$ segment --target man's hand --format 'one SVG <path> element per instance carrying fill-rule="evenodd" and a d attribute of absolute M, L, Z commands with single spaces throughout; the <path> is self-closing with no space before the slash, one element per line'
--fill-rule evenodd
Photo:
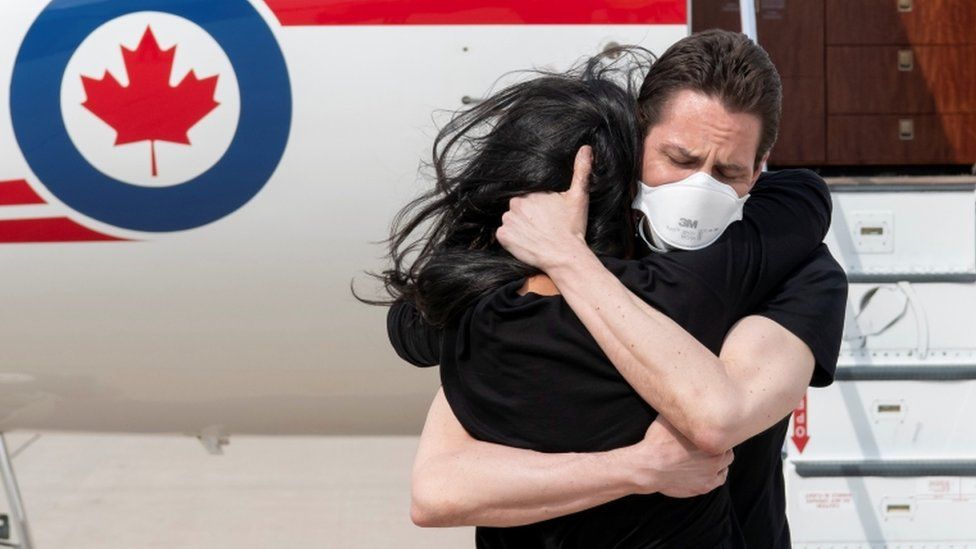
<path fill-rule="evenodd" d="M 550 268 L 573 260 L 576 255 L 587 249 L 585 242 L 588 207 L 588 182 L 592 160 L 592 149 L 587 145 L 580 148 L 575 158 L 573 179 L 569 189 L 561 193 L 534 193 L 511 199 L 508 210 L 502 217 L 502 225 L 496 232 L 496 237 L 503 247 L 519 260 L 545 271 Z"/>
<path fill-rule="evenodd" d="M 733 453 L 731 449 L 719 455 L 712 455 L 698 449 L 660 415 L 649 427 L 643 441 L 626 448 L 634 453 L 636 472 L 637 493 L 659 492 L 667 496 L 682 498 L 695 496 L 707 493 L 724 484 L 728 473 L 728 468 L 733 460 Z"/>

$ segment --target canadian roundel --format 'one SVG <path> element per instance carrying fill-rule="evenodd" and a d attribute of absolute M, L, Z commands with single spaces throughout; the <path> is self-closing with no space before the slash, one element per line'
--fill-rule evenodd
<path fill-rule="evenodd" d="M 163 232 L 190 229 L 218 220 L 243 206 L 261 190 L 276 168 L 286 146 L 291 120 L 291 92 L 285 61 L 271 29 L 247 0 L 214 0 L 191 2 L 160 0 L 123 0 L 83 3 L 72 0 L 53 0 L 32 24 L 19 50 L 11 82 L 11 117 L 19 146 L 39 182 L 65 205 L 94 220 L 130 231 Z"/>

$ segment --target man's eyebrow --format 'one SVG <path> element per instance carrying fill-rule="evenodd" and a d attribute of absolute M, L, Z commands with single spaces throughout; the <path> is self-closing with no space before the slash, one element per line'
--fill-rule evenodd
<path fill-rule="evenodd" d="M 734 163 L 725 164 L 721 163 L 716 163 L 716 166 L 720 169 L 727 172 L 743 172 L 747 170 L 744 166 Z"/>
<path fill-rule="evenodd" d="M 666 153 L 670 152 L 690 159 L 696 159 L 699 158 L 690 151 L 679 145 L 672 143 L 663 143 L 660 147 L 661 151 Z"/>

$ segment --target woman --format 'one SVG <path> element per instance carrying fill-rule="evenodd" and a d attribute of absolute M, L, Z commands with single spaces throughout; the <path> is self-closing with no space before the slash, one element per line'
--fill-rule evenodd
<path fill-rule="evenodd" d="M 684 327 L 715 353 L 728 329 L 818 245 L 826 231 L 829 206 L 815 179 L 799 185 L 769 184 L 755 190 L 743 227 L 731 227 L 720 242 L 701 252 L 662 255 L 638 263 L 619 260 L 630 250 L 630 200 L 638 172 L 640 132 L 635 119 L 632 87 L 615 84 L 620 70 L 598 58 L 565 75 L 548 74 L 505 90 L 455 119 L 439 136 L 434 149 L 438 187 L 408 207 L 393 235 L 393 269 L 383 274 L 391 294 L 401 302 L 390 312 L 394 327 L 413 314 L 413 302 L 428 323 L 445 328 L 438 350 L 445 395 L 458 419 L 475 438 L 548 452 L 606 450 L 639 441 L 656 414 L 616 371 L 561 298 L 536 294 L 526 280 L 536 273 L 504 252 L 493 237 L 511 197 L 538 191 L 564 191 L 549 182 L 569 181 L 574 154 L 581 145 L 590 144 L 595 157 L 586 240 L 619 278 Z M 734 530 L 727 491 L 723 488 L 696 498 L 675 499 L 656 494 L 623 498 L 583 512 L 515 528 L 478 528 L 479 547 L 724 547 L 741 543 Z M 798 217 L 814 220 L 795 245 L 744 278 L 728 272 L 712 280 L 708 265 L 763 248 L 763 233 L 776 234 Z M 717 300 L 727 304 L 718 318 L 696 318 L 696 304 Z M 432 339 L 407 338 L 394 344 L 407 354 L 437 345 Z M 681 308 L 661 306 L 660 295 L 684 295 Z M 417 241 L 409 239 L 428 222 L 431 226 Z M 757 298 L 744 299 L 729 295 L 734 292 Z M 766 219 L 774 203 L 779 213 Z M 415 260 L 405 258 L 419 249 Z"/>

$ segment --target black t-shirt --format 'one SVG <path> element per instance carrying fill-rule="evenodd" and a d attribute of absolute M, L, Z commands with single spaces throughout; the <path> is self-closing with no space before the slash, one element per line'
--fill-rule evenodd
<path fill-rule="evenodd" d="M 775 290 L 772 297 L 752 312 L 772 319 L 804 341 L 813 352 L 816 365 L 810 384 L 815 387 L 827 386 L 832 382 L 842 334 L 848 287 L 846 274 L 822 244 L 815 253 Z M 792 545 L 786 515 L 782 452 L 790 420 L 787 416 L 765 431 L 748 439 L 735 448 L 735 460 L 730 468 L 728 484 L 738 522 L 750 549 L 790 549 Z"/>
<path fill-rule="evenodd" d="M 639 442 L 657 413 L 626 383 L 561 296 L 517 295 L 524 280 L 515 280 L 481 298 L 441 334 L 426 329 L 409 303 L 391 307 L 388 328 L 398 354 L 417 365 L 441 362 L 441 376 L 446 396 L 460 422 L 477 439 L 548 452 L 607 450 Z M 640 260 L 600 259 L 628 288 L 678 323 L 716 354 L 733 322 L 751 313 L 766 315 L 807 342 L 818 361 L 812 383 L 825 385 L 832 378 L 840 341 L 846 292 L 845 275 L 821 243 L 830 221 L 830 196 L 821 178 L 804 169 L 764 173 L 746 203 L 743 221 L 731 225 L 716 243 L 702 250 L 652 254 Z M 774 546 L 785 526 L 779 453 L 785 434 L 776 430 L 782 423 L 737 448 L 737 458 L 728 485 L 696 498 L 674 499 L 657 494 L 630 496 L 581 512 L 517 528 L 477 528 L 478 547 L 711 547 L 742 543 L 739 526 L 749 547 Z M 735 495 L 739 483 L 752 494 L 750 501 Z"/>

